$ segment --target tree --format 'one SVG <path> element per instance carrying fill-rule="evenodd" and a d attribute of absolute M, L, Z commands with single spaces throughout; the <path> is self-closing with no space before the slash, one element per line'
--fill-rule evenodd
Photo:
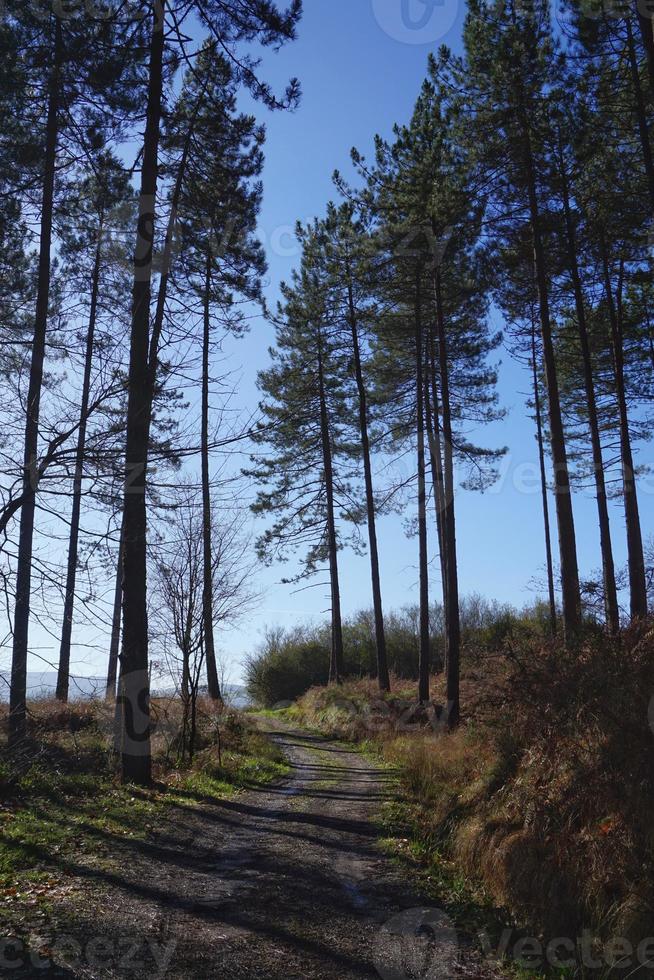
<path fill-rule="evenodd" d="M 371 245 L 369 232 L 361 220 L 356 219 L 352 204 L 346 203 L 339 207 L 329 204 L 326 219 L 318 225 L 311 247 L 312 263 L 320 269 L 327 288 L 327 316 L 350 359 L 350 373 L 354 378 L 355 391 L 350 409 L 356 433 L 354 439 L 363 464 L 366 516 L 370 558 L 376 652 L 376 670 L 380 691 L 390 691 L 390 684 L 386 652 L 376 519 L 377 508 L 373 483 L 370 426 L 369 397 L 364 373 L 367 369 L 365 358 L 366 337 L 376 313 L 375 304 L 371 305 L 373 269 L 368 253 Z"/>
<path fill-rule="evenodd" d="M 204 548 L 203 544 L 204 502 L 192 487 L 181 489 L 177 501 L 168 512 L 165 535 L 158 543 L 153 559 L 155 567 L 155 638 L 163 650 L 181 697 L 183 713 L 181 737 L 181 762 L 192 763 L 196 747 L 198 699 L 201 691 L 201 679 L 206 650 L 204 591 Z M 213 601 L 211 630 L 234 625 L 251 607 L 256 597 L 250 586 L 254 563 L 242 516 L 220 506 L 222 501 L 216 500 L 214 510 L 221 517 L 212 530 L 213 549 L 210 570 Z M 176 651 L 171 650 L 169 638 L 173 640 Z"/>
<path fill-rule="evenodd" d="M 472 117 L 470 131 L 478 151 L 479 166 L 486 174 L 501 174 L 493 182 L 495 205 L 505 217 L 505 234 L 512 234 L 526 216 L 529 223 L 539 306 L 539 316 L 548 399 L 550 444 L 553 464 L 561 572 L 564 629 L 567 643 L 574 643 L 581 624 L 580 587 L 568 460 L 561 408 L 551 311 L 546 229 L 546 200 L 543 196 L 544 149 L 539 139 L 556 57 L 546 4 L 539 1 L 526 7 L 513 2 L 474 0 L 470 7 L 464 30 L 465 62 L 452 62 L 459 83 L 465 77 Z"/>
<path fill-rule="evenodd" d="M 557 630 L 557 613 L 552 542 L 548 495 L 548 483 L 544 425 L 544 401 L 546 397 L 542 377 L 542 353 L 539 345 L 538 322 L 538 300 L 528 257 L 521 252 L 514 256 L 516 261 L 512 271 L 513 296 L 507 309 L 507 331 L 510 339 L 509 350 L 512 357 L 529 371 L 531 383 L 531 396 L 527 403 L 533 414 L 536 431 L 535 436 L 537 445 L 545 548 L 550 633 L 555 638 Z"/>
<path fill-rule="evenodd" d="M 611 633 L 617 634 L 620 626 L 619 610 L 608 506 L 608 497 L 605 478 L 594 375 L 586 313 L 586 300 L 583 288 L 579 261 L 576 224 L 572 209 L 569 165 L 566 156 L 561 128 L 557 132 L 554 154 L 556 173 L 555 179 L 563 210 L 565 251 L 574 300 L 574 307 L 582 370 L 586 408 L 590 433 L 601 546 L 606 622 Z M 571 128 L 568 120 L 567 128 Z"/>
<path fill-rule="evenodd" d="M 210 697 L 217 701 L 221 698 L 213 639 L 212 532 L 210 461 L 210 392 L 213 319 L 235 334 L 243 331 L 245 322 L 237 304 L 244 299 L 252 301 L 260 299 L 260 281 L 266 266 L 260 243 L 254 238 L 261 197 L 260 175 L 263 162 L 262 149 L 265 133 L 252 116 L 236 114 L 236 80 L 230 63 L 210 44 L 201 52 L 193 72 L 189 72 L 176 111 L 168 127 L 165 146 L 169 153 L 176 143 L 184 146 L 189 132 L 193 131 L 177 208 L 177 246 L 180 254 L 174 285 L 200 303 L 202 320 L 201 425 L 204 578 L 203 591 L 205 657 Z"/>
<path fill-rule="evenodd" d="M 329 568 L 332 631 L 330 682 L 339 683 L 344 671 L 338 555 L 340 544 L 336 516 L 352 517 L 352 497 L 349 482 L 349 449 L 345 435 L 344 406 L 344 356 L 328 316 L 325 284 L 312 259 L 311 242 L 320 229 L 315 227 L 301 234 L 305 244 L 301 271 L 294 276 L 292 285 L 282 285 L 284 300 L 277 322 L 276 347 L 271 350 L 272 366 L 259 374 L 259 386 L 265 397 L 260 407 L 264 418 L 253 435 L 256 442 L 270 447 L 271 453 L 263 458 L 251 457 L 256 466 L 247 473 L 261 484 L 253 512 L 271 516 L 272 522 L 258 540 L 258 552 L 263 560 L 286 559 L 290 550 L 306 549 L 296 581 L 313 576 L 325 561 Z"/>
<path fill-rule="evenodd" d="M 429 700 L 429 608 L 426 527 L 425 430 L 428 434 L 446 610 L 446 659 L 449 723 L 457 725 L 459 714 L 459 654 L 458 567 L 456 543 L 454 458 L 467 462 L 471 476 L 470 485 L 484 486 L 493 479 L 493 464 L 500 452 L 477 448 L 454 429 L 466 417 L 485 422 L 498 417 L 494 373 L 486 359 L 502 338 L 488 332 L 483 277 L 477 250 L 483 201 L 476 201 L 468 163 L 460 148 L 453 122 L 454 109 L 436 83 L 436 70 L 423 86 L 409 126 L 396 127 L 396 140 L 390 147 L 378 139 L 375 169 L 367 172 L 371 207 L 377 216 L 386 272 L 378 281 L 389 312 L 378 327 L 378 403 L 404 404 L 402 423 L 393 423 L 393 439 L 416 438 L 421 609 L 421 637 L 420 700 Z"/>
<path fill-rule="evenodd" d="M 129 197 L 129 181 L 121 164 L 109 152 L 102 152 L 94 162 L 93 177 L 82 179 L 78 188 L 68 189 L 69 203 L 68 225 L 62 233 L 67 276 L 88 294 L 88 319 L 84 344 L 83 375 L 73 481 L 73 491 L 63 617 L 56 694 L 59 700 L 66 701 L 68 697 L 71 642 L 78 559 L 81 509 L 87 446 L 87 428 L 91 405 L 92 374 L 95 360 L 103 346 L 103 339 L 96 336 L 100 298 L 106 304 L 112 292 L 114 297 L 112 331 L 116 331 L 116 310 L 119 305 L 118 291 L 112 281 L 115 277 L 115 260 L 120 256 L 111 255 L 112 244 L 108 234 L 107 225 L 113 216 L 118 216 Z M 113 220 L 112 233 L 120 231 Z"/>
<path fill-rule="evenodd" d="M 114 131 L 120 128 L 121 113 L 132 86 L 123 87 L 130 64 L 126 52 L 134 53 L 122 25 L 116 20 L 114 7 L 110 7 L 108 16 L 88 17 L 66 20 L 55 11 L 42 18 L 28 6 L 12 4 L 7 11 L 18 42 L 24 47 L 27 83 L 37 95 L 34 106 L 38 141 L 34 162 L 39 170 L 39 247 L 36 302 L 26 412 L 15 601 L 10 709 L 10 738 L 15 743 L 26 734 L 26 678 L 33 546 L 37 488 L 42 469 L 39 465 L 39 423 L 50 293 L 51 262 L 57 156 L 62 150 L 65 136 L 85 154 L 97 139 L 99 122 L 115 116 Z"/>
<path fill-rule="evenodd" d="M 141 163 L 141 183 L 135 255 L 126 437 L 126 456 L 123 531 L 123 604 L 122 697 L 126 708 L 122 760 L 122 774 L 125 781 L 148 785 L 151 775 L 149 711 L 146 540 L 147 536 L 146 488 L 149 441 L 158 355 L 158 334 L 150 329 L 155 214 L 158 180 L 158 164 L 163 106 L 165 59 L 167 44 L 166 15 L 170 11 L 178 39 L 184 17 L 196 12 L 210 36 L 215 38 L 235 66 L 237 79 L 271 107 L 293 104 L 299 95 L 297 82 L 290 83 L 284 103 L 277 102 L 267 85 L 260 80 L 251 59 L 236 52 L 240 44 L 256 41 L 268 46 L 279 45 L 293 38 L 301 7 L 299 0 L 295 0 L 287 12 L 282 13 L 268 0 L 248 0 L 235 11 L 216 0 L 201 4 L 180 4 L 180 11 L 165 0 L 156 0 L 150 6 L 150 29 L 147 112 Z M 129 731 L 130 720 L 136 717 L 138 711 L 142 719 L 141 732 Z"/>
<path fill-rule="evenodd" d="M 566 119 L 565 128 L 575 147 L 568 155 L 566 180 L 573 202 L 565 208 L 575 221 L 584 223 L 582 232 L 585 249 L 585 270 L 589 309 L 603 307 L 608 345 L 599 341 L 598 349 L 611 349 L 613 393 L 617 407 L 615 428 L 619 435 L 622 486 L 629 560 L 631 617 L 643 617 L 647 611 L 642 537 L 634 467 L 627 375 L 640 359 L 635 352 L 625 353 L 628 343 L 617 307 L 619 287 L 611 283 L 611 265 L 616 262 L 624 270 L 613 278 L 626 284 L 631 277 L 648 276 L 647 257 L 632 245 L 637 236 L 648 237 L 654 205 L 654 171 L 647 103 L 651 98 L 651 81 L 644 75 L 642 54 L 636 44 L 632 12 L 626 8 L 613 17 L 602 10 L 594 21 L 578 17 L 573 21 L 576 58 L 587 60 L 584 73 L 568 74 L 568 87 L 572 79 L 579 90 L 575 115 L 576 128 Z M 607 605 L 612 604 L 613 590 L 604 560 L 604 594 Z M 589 139 L 585 123 L 589 119 L 603 134 L 603 141 Z M 601 519 L 603 551 L 606 555 L 606 521 Z M 601 194 L 592 185 L 601 174 Z M 642 11 L 634 14 L 643 30 Z M 595 410 L 591 401 L 587 410 L 591 420 Z M 641 399 L 635 390 L 631 409 Z M 648 17 L 649 39 L 651 45 L 651 22 Z"/>

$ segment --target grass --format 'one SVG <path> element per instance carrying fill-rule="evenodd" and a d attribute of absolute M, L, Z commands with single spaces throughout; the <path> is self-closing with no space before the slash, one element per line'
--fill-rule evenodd
<path fill-rule="evenodd" d="M 424 889 L 469 933 L 487 932 L 495 946 L 503 923 L 511 923 L 513 944 L 522 936 L 516 922 L 532 937 L 567 937 L 576 943 L 587 931 L 598 947 L 622 936 L 635 947 L 651 936 L 654 911 L 654 839 L 651 832 L 654 780 L 651 764 L 652 731 L 648 723 L 648 704 L 654 685 L 654 629 L 646 623 L 614 645 L 599 633 L 592 634 L 571 654 L 551 644 L 513 649 L 465 671 L 461 688 L 466 722 L 451 735 L 432 725 L 426 710 L 407 711 L 407 697 L 416 693 L 395 680 L 392 695 L 380 694 L 371 680 L 352 680 L 338 687 L 312 689 L 286 714 L 297 723 L 351 743 L 397 770 L 402 788 L 399 799 L 383 811 L 383 832 L 388 851 L 420 874 Z M 607 964 L 591 969 L 579 960 L 575 967 L 548 969 L 549 977 L 603 978 L 627 974 Z M 542 970 L 507 962 L 506 968 L 515 979 L 542 976 Z M 442 701 L 442 678 L 432 679 L 435 701 Z"/>
<path fill-rule="evenodd" d="M 107 732 L 105 705 L 86 703 L 65 708 L 49 701 L 33 705 L 30 751 L 17 765 L 0 743 L 0 934 L 28 936 L 57 911 L 75 900 L 80 883 L 75 875 L 80 866 L 112 870 L 120 840 L 147 840 L 164 820 L 170 806 L 187 807 L 227 798 L 249 787 L 266 785 L 289 772 L 281 750 L 251 727 L 246 718 L 232 711 L 216 716 L 215 706 L 204 703 L 200 715 L 200 747 L 192 766 L 180 766 L 169 740 L 154 737 L 154 785 L 147 789 L 121 785 Z M 160 715 L 165 711 L 173 718 L 178 708 L 170 702 L 155 706 Z M 221 753 L 215 737 L 218 729 L 221 735 Z"/>
<path fill-rule="evenodd" d="M 383 700 L 396 710 L 386 718 L 401 716 L 409 699 L 410 687 L 395 683 L 392 694 L 380 695 L 372 681 L 360 680 L 346 683 L 338 688 L 314 689 L 293 706 L 277 713 L 307 730 L 339 739 L 340 745 L 357 751 L 373 763 L 397 774 L 396 794 L 393 800 L 384 804 L 379 816 L 380 843 L 385 852 L 417 880 L 422 894 L 449 914 L 463 934 L 473 937 L 483 931 L 495 946 L 507 921 L 507 913 L 497 908 L 490 894 L 479 881 L 462 871 L 446 852 L 444 823 L 459 804 L 459 796 L 476 783 L 481 785 L 494 760 L 487 747 L 473 746 L 469 737 L 446 736 L 439 738 L 439 752 L 434 752 L 435 736 L 419 732 L 397 736 L 391 728 L 383 729 L 373 715 L 373 726 L 376 730 L 371 733 L 365 722 L 372 717 L 367 702 Z M 452 781 L 453 769 L 458 769 L 459 779 Z"/>

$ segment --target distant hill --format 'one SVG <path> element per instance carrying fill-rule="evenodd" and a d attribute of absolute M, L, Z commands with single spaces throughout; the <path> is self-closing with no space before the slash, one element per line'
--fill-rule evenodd
<path fill-rule="evenodd" d="M 37 699 L 52 696 L 56 688 L 57 675 L 55 671 L 45 671 L 41 672 L 29 672 L 27 679 L 27 690 L 28 698 Z M 86 699 L 98 696 L 103 697 L 106 684 L 106 678 L 70 676 L 70 693 L 71 699 Z M 0 701 L 6 702 L 9 698 L 10 673 L 0 672 Z"/>
<path fill-rule="evenodd" d="M 106 678 L 75 676 L 70 677 L 70 696 L 72 700 L 78 699 L 84 700 L 96 697 L 104 697 Z M 57 675 L 55 671 L 46 671 L 42 672 L 29 672 L 27 680 L 27 693 L 29 699 L 35 699 L 51 697 L 55 694 Z M 226 685 L 224 693 L 225 699 L 236 707 L 244 707 L 248 705 L 249 701 L 245 688 L 238 685 Z M 0 703 L 9 701 L 10 674 L 6 672 L 0 672 Z M 163 685 L 153 689 L 153 693 L 166 693 L 170 688 Z"/>

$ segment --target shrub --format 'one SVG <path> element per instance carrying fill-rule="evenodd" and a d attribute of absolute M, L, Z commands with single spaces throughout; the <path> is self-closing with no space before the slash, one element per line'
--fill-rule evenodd
<path fill-rule="evenodd" d="M 288 630 L 279 627 L 268 629 L 261 645 L 246 665 L 246 683 L 249 695 L 255 703 L 268 707 L 283 701 L 295 700 L 312 687 L 327 683 L 331 642 L 329 625 L 324 624 L 299 626 Z M 541 640 L 547 631 L 548 623 L 538 606 L 520 613 L 508 606 L 492 602 L 474 594 L 461 601 L 462 663 L 470 666 L 503 649 L 506 644 L 517 637 Z M 389 670 L 401 681 L 416 681 L 418 665 L 418 608 L 409 605 L 399 611 L 389 612 L 384 621 Z M 376 650 L 373 612 L 363 609 L 343 622 L 345 673 L 350 678 L 376 677 Z M 430 611 L 431 670 L 438 673 L 443 670 L 444 630 L 442 606 L 435 602 Z"/>
<path fill-rule="evenodd" d="M 575 649 L 568 650 L 548 639 L 525 617 L 514 623 L 502 655 L 488 655 L 461 673 L 465 723 L 453 734 L 439 734 L 417 724 L 411 732 L 398 724 L 396 705 L 414 689 L 393 677 L 394 694 L 381 699 L 372 681 L 347 681 L 341 688 L 311 689 L 292 710 L 306 724 L 349 739 L 372 740 L 385 759 L 399 770 L 410 802 L 407 829 L 436 863 L 442 860 L 482 882 L 495 901 L 523 924 L 547 936 L 580 935 L 585 928 L 602 940 L 622 935 L 635 945 L 651 935 L 651 911 L 654 906 L 654 839 L 650 822 L 654 799 L 654 625 L 642 622 L 613 641 L 597 627 L 589 626 Z M 385 726 L 373 712 L 382 699 L 389 706 Z M 443 700 L 442 677 L 431 678 L 435 699 Z"/>
<path fill-rule="evenodd" d="M 300 628 L 287 632 L 279 628 L 267 631 L 262 648 L 246 665 L 246 682 L 248 693 L 255 702 L 270 708 L 283 700 L 294 700 L 310 687 L 327 683 L 329 666 L 329 648 L 316 637 L 312 637 L 307 630 Z"/>

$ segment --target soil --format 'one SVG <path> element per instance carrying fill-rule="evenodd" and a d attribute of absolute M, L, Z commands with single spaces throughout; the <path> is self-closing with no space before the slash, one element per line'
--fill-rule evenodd
<path fill-rule="evenodd" d="M 393 798 L 396 777 L 343 745 L 318 736 L 282 728 L 262 719 L 262 726 L 279 743 L 292 765 L 289 777 L 276 785 L 247 791 L 225 801 L 167 808 L 165 822 L 145 841 L 127 840 L 111 844 L 112 863 L 100 869 L 84 859 L 69 868 L 72 880 L 81 882 L 83 901 L 78 900 L 68 936 L 49 937 L 48 946 L 55 962 L 68 961 L 68 969 L 35 962 L 10 974 L 19 978 L 57 976 L 99 978 L 124 977 L 239 980 L 351 980 L 368 977 L 390 980 L 442 980 L 457 976 L 485 978 L 495 975 L 457 934 L 445 915 L 422 897 L 408 874 L 380 848 L 377 816 L 384 802 Z"/>

